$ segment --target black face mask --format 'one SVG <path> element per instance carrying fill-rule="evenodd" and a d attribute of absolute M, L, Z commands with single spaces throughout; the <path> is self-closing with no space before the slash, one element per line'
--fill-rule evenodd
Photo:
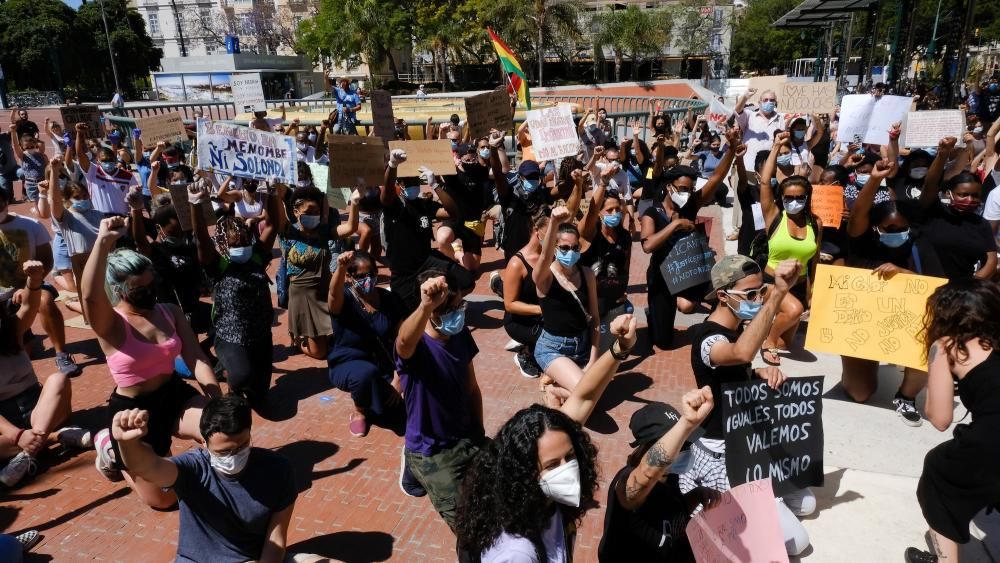
<path fill-rule="evenodd" d="M 153 283 L 147 285 L 126 289 L 122 296 L 125 301 L 136 308 L 146 310 L 152 310 L 156 304 L 156 295 Z"/>

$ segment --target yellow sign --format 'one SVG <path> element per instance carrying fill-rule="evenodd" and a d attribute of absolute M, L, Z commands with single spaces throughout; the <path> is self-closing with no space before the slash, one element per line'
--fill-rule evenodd
<path fill-rule="evenodd" d="M 947 283 L 947 279 L 907 274 L 898 274 L 888 279 L 882 279 L 870 270 L 827 265 L 817 266 L 805 347 L 810 350 L 866 359 L 926 370 L 921 337 L 926 301 L 936 288 Z"/>

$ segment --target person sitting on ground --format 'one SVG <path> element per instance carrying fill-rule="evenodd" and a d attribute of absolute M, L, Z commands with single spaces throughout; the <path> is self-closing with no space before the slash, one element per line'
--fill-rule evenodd
<path fill-rule="evenodd" d="M 108 400 L 108 422 L 120 411 L 139 408 L 150 411 L 150 433 L 143 438 L 160 456 L 169 454 L 173 436 L 202 442 L 197 422 L 206 399 L 175 372 L 175 361 L 179 356 L 194 375 L 205 394 L 210 397 L 220 396 L 220 388 L 210 364 L 182 311 L 177 306 L 157 304 L 152 264 L 149 259 L 132 250 L 120 249 L 110 253 L 116 242 L 125 232 L 125 218 L 113 217 L 101 221 L 96 243 L 84 269 L 81 289 L 90 324 L 107 359 L 108 370 L 116 385 Z M 118 481 L 124 477 L 147 505 L 159 509 L 166 509 L 177 503 L 175 494 L 130 473 L 120 454 L 117 442 L 106 427 L 98 433 L 94 441 L 98 454 L 95 460 L 96 468 L 111 481 Z M 114 307 L 109 300 L 109 293 L 116 301 Z"/>
<path fill-rule="evenodd" d="M 928 418 L 937 430 L 944 432 L 952 425 L 956 393 L 972 419 L 955 427 L 952 438 L 927 452 L 917 490 L 917 499 L 930 530 L 930 540 L 934 554 L 910 547 L 905 553 L 907 563 L 958 562 L 959 545 L 970 542 L 970 521 L 983 510 L 1000 506 L 1000 435 L 996 431 L 1000 418 L 1000 383 L 996 376 L 1000 367 L 1000 285 L 993 281 L 965 278 L 939 287 L 927 301 L 924 328 L 929 377 L 925 408 Z"/>
<path fill-rule="evenodd" d="M 125 462 L 139 478 L 156 486 L 171 490 L 179 500 L 179 533 L 176 562 L 215 561 L 259 561 L 263 563 L 280 563 L 285 561 L 288 530 L 297 495 L 293 469 L 289 460 L 272 450 L 251 446 L 251 410 L 245 399 L 235 394 L 208 401 L 198 420 L 199 431 L 205 438 L 205 447 L 191 449 L 181 455 L 166 457 L 155 452 L 144 439 L 152 431 L 149 410 L 129 409 L 115 413 L 111 428 Z"/>
<path fill-rule="evenodd" d="M 523 376 L 531 379 L 538 378 L 542 371 L 534 357 L 535 346 L 542 331 L 542 312 L 533 276 L 533 272 L 541 256 L 541 241 L 545 234 L 550 220 L 547 216 L 541 215 L 534 222 L 534 234 L 523 248 L 513 256 L 517 259 L 510 260 L 503 272 L 502 297 L 504 301 L 504 327 L 506 332 L 520 347 L 514 358 L 515 363 Z"/>
<path fill-rule="evenodd" d="M 21 343 L 24 332 L 30 327 L 39 309 L 45 271 L 40 261 L 25 261 L 23 271 L 29 280 L 25 288 L 17 292 L 6 291 L 0 297 L 0 460 L 7 460 L 0 472 L 0 482 L 7 487 L 14 487 L 35 470 L 37 457 L 52 443 L 57 442 L 65 446 L 83 449 L 92 446 L 91 433 L 78 427 L 66 427 L 56 431 L 72 414 L 71 383 L 68 376 L 60 372 L 50 374 L 41 385 L 31 362 Z"/>
<path fill-rule="evenodd" d="M 750 381 L 754 378 L 766 380 L 771 389 L 780 389 L 787 377 L 775 366 L 751 370 L 751 362 L 767 336 L 783 298 L 800 277 L 801 263 L 793 259 L 783 260 L 774 270 L 774 287 L 766 285 L 759 265 L 748 257 L 729 254 L 713 266 L 711 273 L 713 296 L 719 301 L 704 322 L 690 328 L 692 369 L 698 385 L 710 387 L 714 398 L 723 396 L 722 387 L 724 383 Z M 693 459 L 691 467 L 680 476 L 680 489 L 685 494 L 699 487 L 707 487 L 723 493 L 730 488 L 726 467 L 726 450 L 722 408 L 711 412 L 702 424 L 704 435 L 692 446 Z M 809 545 L 808 533 L 795 516 L 811 514 L 815 509 L 815 497 L 807 488 L 778 499 L 778 514 L 787 552 L 794 556 L 803 552 Z"/>

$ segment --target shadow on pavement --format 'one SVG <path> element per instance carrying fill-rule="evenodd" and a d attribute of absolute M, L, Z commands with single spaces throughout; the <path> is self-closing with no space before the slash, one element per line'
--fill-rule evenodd
<path fill-rule="evenodd" d="M 296 561 L 312 561 L 319 562 L 328 559 L 340 561 L 347 563 L 357 563 L 388 560 L 392 555 L 394 539 L 391 535 L 383 532 L 373 532 L 345 531 L 319 536 L 291 545 L 288 549 L 289 553 L 307 553 L 317 555 L 321 558 L 305 558 L 295 557 Z"/>
<path fill-rule="evenodd" d="M 327 470 L 318 471 L 314 470 L 315 465 L 333 456 L 339 451 L 340 447 L 336 443 L 311 440 L 302 440 L 279 447 L 274 451 L 290 461 L 292 465 L 298 492 L 304 492 L 310 489 L 315 481 L 331 475 L 348 472 L 362 464 L 367 459 L 363 458 L 354 458 L 345 465 Z"/>
<path fill-rule="evenodd" d="M 825 474 L 824 479 L 824 485 L 821 487 L 814 487 L 813 492 L 816 497 L 816 509 L 812 514 L 805 516 L 799 518 L 803 520 L 809 520 L 816 519 L 823 510 L 829 509 L 841 504 L 850 502 L 864 498 L 864 496 L 857 492 L 852 490 L 845 491 L 838 495 L 841 486 L 841 482 L 846 469 L 839 469 Z"/>
<path fill-rule="evenodd" d="M 630 371 L 618 375 L 611 381 L 599 400 L 593 413 L 584 425 L 590 430 L 602 434 L 614 434 L 620 429 L 608 412 L 627 401 L 640 402 L 635 395 L 651 387 L 653 382 L 649 376 L 639 372 Z"/>

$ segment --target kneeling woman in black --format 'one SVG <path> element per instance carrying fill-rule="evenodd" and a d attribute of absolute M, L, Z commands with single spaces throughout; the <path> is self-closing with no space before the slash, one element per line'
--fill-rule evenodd
<path fill-rule="evenodd" d="M 928 346 L 927 354 L 929 378 L 925 410 L 930 421 L 939 431 L 944 431 L 952 424 L 956 383 L 960 399 L 972 418 L 971 422 L 956 426 L 952 439 L 937 446 L 926 455 L 916 496 L 929 527 L 934 555 L 911 547 L 905 553 L 907 562 L 958 561 L 958 544 L 970 540 L 969 523 L 983 508 L 1000 506 L 1000 433 L 995 432 L 1000 423 L 1000 357 L 1000 285 L 991 281 L 968 278 L 939 287 L 927 302 L 924 339 Z"/>

